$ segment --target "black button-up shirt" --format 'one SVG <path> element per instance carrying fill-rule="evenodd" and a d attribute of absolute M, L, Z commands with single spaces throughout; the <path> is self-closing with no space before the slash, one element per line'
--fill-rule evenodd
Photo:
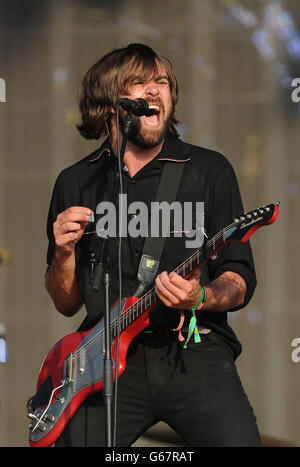
<path fill-rule="evenodd" d="M 131 178 L 123 163 L 121 172 L 123 188 L 123 193 L 127 195 L 127 206 L 136 201 L 142 201 L 151 213 L 151 201 L 154 201 L 163 166 L 170 161 L 176 161 L 184 165 L 183 175 L 176 198 L 180 202 L 204 202 L 204 229 L 210 238 L 223 228 L 232 223 L 234 218 L 244 213 L 237 181 L 232 166 L 224 156 L 217 152 L 185 143 L 167 135 L 161 152 Z M 58 214 L 69 207 L 81 205 L 91 209 L 96 213 L 99 202 L 108 201 L 112 202 L 118 212 L 119 181 L 118 162 L 107 141 L 98 150 L 60 173 L 55 185 L 49 211 L 47 228 L 49 241 L 47 260 L 50 266 L 55 246 L 52 225 Z M 101 283 L 99 293 L 93 293 L 91 289 L 91 254 L 101 252 L 101 240 L 95 234 L 97 219 L 97 214 L 94 223 L 89 224 L 82 238 L 76 246 L 76 274 L 88 315 L 80 329 L 89 329 L 103 316 L 105 308 L 103 287 Z M 256 279 L 250 243 L 230 242 L 219 251 L 215 259 L 209 259 L 202 269 L 201 284 L 205 285 L 226 271 L 232 271 L 242 275 L 247 285 L 247 292 L 244 307 L 252 297 L 256 284 Z M 124 236 L 122 240 L 121 260 L 122 280 L 122 296 L 132 296 L 137 288 L 137 273 L 145 237 L 136 237 Z M 171 236 L 166 240 L 158 272 L 166 270 L 171 272 L 193 253 L 193 249 L 185 247 L 187 238 L 183 235 L 179 237 Z M 232 330 L 227 323 L 227 312 L 198 311 L 198 324 L 208 327 L 224 338 L 234 347 L 236 356 L 240 351 L 239 344 Z M 108 240 L 106 253 L 109 258 L 109 270 L 111 275 L 110 304 L 114 303 L 119 297 L 119 279 L 118 237 L 112 238 Z M 165 307 L 161 304 L 151 312 L 150 328 L 176 328 L 179 321 L 179 311 Z"/>

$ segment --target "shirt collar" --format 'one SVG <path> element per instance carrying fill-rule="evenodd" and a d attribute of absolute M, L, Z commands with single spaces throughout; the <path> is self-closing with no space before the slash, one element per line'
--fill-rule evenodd
<path fill-rule="evenodd" d="M 155 159 L 163 161 L 186 162 L 190 160 L 189 153 L 189 146 L 178 138 L 173 137 L 169 135 L 167 135 L 164 142 L 161 152 L 157 155 Z"/>
<path fill-rule="evenodd" d="M 104 158 L 102 157 L 106 155 L 108 155 L 109 156 L 113 154 L 109 141 L 109 139 L 106 139 L 101 146 L 88 157 L 88 163 L 92 163 L 97 161 Z"/>
<path fill-rule="evenodd" d="M 179 139 L 171 136 L 167 135 L 164 141 L 162 149 L 158 155 L 153 159 L 156 161 L 186 162 L 190 160 L 189 153 L 189 146 Z M 104 155 L 109 156 L 114 155 L 114 154 L 110 145 L 109 139 L 106 139 L 102 145 L 88 157 L 88 163 L 93 163 L 102 159 Z"/>

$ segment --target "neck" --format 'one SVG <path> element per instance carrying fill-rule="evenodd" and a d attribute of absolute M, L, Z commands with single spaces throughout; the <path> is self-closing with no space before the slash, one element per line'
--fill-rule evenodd
<path fill-rule="evenodd" d="M 155 158 L 157 154 L 162 150 L 163 142 L 156 146 L 151 148 L 144 148 L 137 146 L 129 141 L 127 141 L 123 160 L 127 167 L 130 175 L 132 177 L 148 163 Z M 116 127 L 112 124 L 111 131 L 111 145 L 113 150 L 116 155 L 117 153 L 117 136 Z M 123 136 L 120 132 L 120 146 L 122 148 Z"/>

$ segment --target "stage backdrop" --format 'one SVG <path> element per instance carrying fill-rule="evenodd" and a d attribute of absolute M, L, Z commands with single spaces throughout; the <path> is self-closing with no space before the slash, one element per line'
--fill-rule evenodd
<path fill-rule="evenodd" d="M 138 41 L 146 43 L 168 56 L 173 63 L 179 80 L 179 131 L 184 140 L 222 152 L 235 167 L 246 211 L 279 200 L 281 204 L 280 218 L 277 223 L 256 233 L 252 241 L 258 280 L 255 296 L 247 308 L 232 315 L 230 321 L 243 344 L 243 352 L 237 363 L 241 377 L 258 419 L 259 429 L 264 434 L 300 444 L 299 411 L 300 364 L 292 355 L 292 341 L 300 336 L 299 283 L 299 141 L 300 119 L 296 88 L 292 86 L 293 79 L 300 78 L 300 7 L 296 1 L 172 0 L 128 0 L 76 1 L 2 0 L 0 4 L 0 66 L 1 90 L 0 115 L 0 247 L 8 250 L 11 257 L 0 266 L 0 322 L 5 325 L 9 352 L 9 363 L 0 365 L 0 446 L 27 446 L 27 420 L 25 412 L 26 400 L 34 394 L 37 375 L 44 356 L 57 340 L 74 330 L 84 317 L 84 309 L 75 318 L 67 319 L 58 314 L 44 288 L 47 242 L 45 230 L 48 207 L 54 182 L 60 170 L 82 158 L 97 147 L 100 142 L 84 140 L 78 133 L 77 88 L 86 70 L 101 56 L 110 49 Z"/>

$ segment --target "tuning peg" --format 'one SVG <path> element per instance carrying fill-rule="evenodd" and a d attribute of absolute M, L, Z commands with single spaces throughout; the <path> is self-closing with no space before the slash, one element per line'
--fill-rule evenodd
<path fill-rule="evenodd" d="M 27 416 L 28 418 L 34 420 L 38 420 L 38 417 L 33 413 L 28 413 Z"/>
<path fill-rule="evenodd" d="M 45 432 L 47 429 L 47 424 L 45 422 L 41 421 L 39 421 L 37 426 L 36 424 L 36 429 L 40 431 Z"/>
<path fill-rule="evenodd" d="M 43 417 L 44 420 L 48 421 L 53 422 L 55 418 L 52 414 L 48 413 L 46 413 Z"/>

